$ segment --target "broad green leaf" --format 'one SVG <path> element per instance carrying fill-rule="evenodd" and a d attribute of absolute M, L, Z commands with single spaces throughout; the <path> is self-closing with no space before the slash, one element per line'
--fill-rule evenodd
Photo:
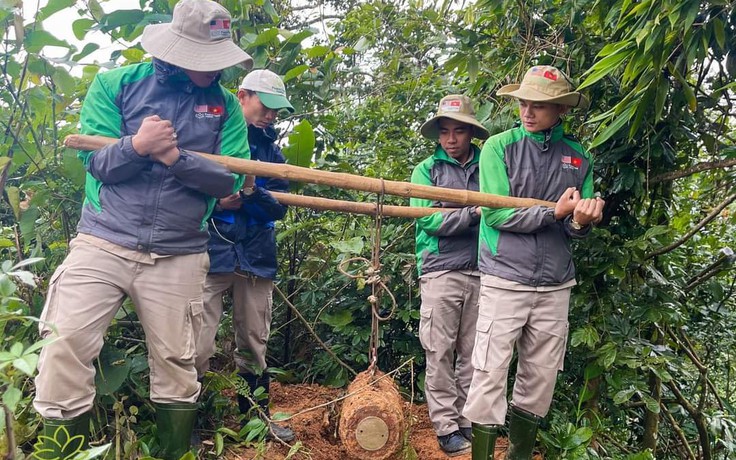
<path fill-rule="evenodd" d="M 93 18 L 99 21 L 105 14 L 104 10 L 102 8 L 97 0 L 88 0 L 87 4 L 89 11 Z"/>
<path fill-rule="evenodd" d="M 20 203 L 20 191 L 18 187 L 12 186 L 6 188 L 7 197 L 13 211 L 14 216 L 16 221 L 19 221 L 21 216 Z M 0 160 L 0 171 L 4 165 L 3 163 L 7 164 L 11 159 L 7 157 L 2 157 Z"/>
<path fill-rule="evenodd" d="M 365 242 L 363 238 L 358 236 L 346 240 L 336 241 L 330 242 L 330 246 L 342 253 L 354 255 L 361 254 L 365 246 Z"/>
<path fill-rule="evenodd" d="M 99 45 L 95 43 L 87 43 L 80 52 L 71 57 L 73 61 L 78 62 L 82 59 L 86 57 L 93 52 L 99 49 Z"/>
<path fill-rule="evenodd" d="M 283 80 L 285 83 L 309 70 L 310 66 L 304 64 L 295 67 L 289 70 L 284 76 Z"/>
<path fill-rule="evenodd" d="M 288 137 L 288 145 L 283 148 L 283 152 L 289 163 L 296 166 L 307 167 L 311 165 L 316 140 L 313 128 L 307 119 L 303 119 L 300 123 L 296 125 Z"/>
<path fill-rule="evenodd" d="M 278 23 L 279 21 L 279 17 L 271 1 L 272 0 L 265 0 L 263 3 L 263 8 L 265 12 L 269 15 L 272 22 L 274 23 Z"/>
<path fill-rule="evenodd" d="M 327 46 L 323 45 L 318 45 L 304 50 L 304 52 L 308 58 L 312 59 L 323 56 L 330 52 L 331 48 Z"/>
<path fill-rule="evenodd" d="M 366 37 L 362 36 L 358 40 L 354 46 L 352 47 L 355 51 L 360 52 L 367 50 L 370 45 L 370 43 Z"/>
<path fill-rule="evenodd" d="M 37 21 L 40 22 L 48 18 L 57 12 L 75 5 L 76 0 L 49 0 L 45 7 L 40 9 L 38 14 Z"/>
<path fill-rule="evenodd" d="M 277 28 L 270 28 L 265 30 L 258 35 L 253 42 L 248 45 L 252 48 L 262 45 L 266 44 L 277 38 L 279 32 Z"/>
<path fill-rule="evenodd" d="M 106 32 L 125 25 L 135 25 L 142 21 L 144 17 L 143 11 L 131 9 L 133 10 L 117 10 L 100 18 L 101 31 Z"/>
<path fill-rule="evenodd" d="M 587 444 L 593 436 L 593 430 L 589 427 L 582 427 L 577 429 L 571 438 L 572 443 L 576 446 L 579 446 Z"/>
<path fill-rule="evenodd" d="M 95 383 L 98 394 L 109 395 L 113 393 L 119 389 L 128 376 L 131 365 L 129 360 L 125 354 L 111 345 L 105 344 L 96 363 L 97 370 L 95 378 Z"/>
<path fill-rule="evenodd" d="M 80 41 L 84 39 L 87 33 L 96 23 L 94 20 L 85 18 L 75 20 L 72 24 L 72 29 L 75 36 Z"/>
<path fill-rule="evenodd" d="M 39 356 L 35 354 L 27 354 L 13 361 L 13 366 L 17 369 L 29 376 L 33 376 L 36 370 L 37 365 L 39 358 Z"/>
<path fill-rule="evenodd" d="M 25 38 L 25 46 L 27 51 L 33 53 L 37 53 L 47 46 L 53 46 L 67 48 L 71 48 L 71 45 L 65 41 L 57 38 L 47 31 L 40 29 L 29 31 Z"/>
<path fill-rule="evenodd" d="M 340 310 L 333 314 L 324 314 L 320 317 L 321 321 L 330 326 L 337 329 L 341 329 L 347 325 L 352 323 L 353 319 L 352 313 L 348 309 Z"/>
<path fill-rule="evenodd" d="M 62 67 L 57 67 L 52 77 L 53 81 L 60 93 L 65 94 L 70 94 L 74 91 L 76 84 L 75 79 L 71 76 L 67 70 Z"/>
<path fill-rule="evenodd" d="M 10 386 L 5 388 L 2 398 L 3 404 L 10 410 L 11 414 L 16 411 L 17 405 L 20 401 L 22 397 L 22 391 L 14 386 Z"/>

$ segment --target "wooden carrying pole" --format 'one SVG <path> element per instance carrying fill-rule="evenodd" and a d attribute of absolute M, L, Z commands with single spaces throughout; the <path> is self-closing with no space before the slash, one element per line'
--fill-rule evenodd
<path fill-rule="evenodd" d="M 536 199 L 501 196 L 465 190 L 453 189 L 378 179 L 343 173 L 323 171 L 291 165 L 270 163 L 196 152 L 187 150 L 223 165 L 234 173 L 278 178 L 298 182 L 332 186 L 339 188 L 406 197 L 410 197 L 455 203 L 461 206 L 481 206 L 495 208 L 520 208 L 540 205 L 554 208 L 555 203 Z M 114 138 L 78 134 L 67 136 L 64 142 L 67 147 L 83 150 L 97 150 L 119 140 Z M 292 203 L 297 206 L 305 206 L 304 202 L 300 204 Z M 436 212 L 438 208 L 429 208 L 432 212 Z M 422 217 L 407 215 L 402 215 L 402 217 Z M 375 209 L 368 214 L 375 214 Z M 329 204 L 323 201 L 322 205 Z"/>

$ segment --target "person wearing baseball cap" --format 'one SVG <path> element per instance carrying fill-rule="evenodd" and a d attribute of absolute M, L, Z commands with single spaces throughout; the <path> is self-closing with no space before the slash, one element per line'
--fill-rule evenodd
<path fill-rule="evenodd" d="M 425 393 L 430 417 L 441 449 L 450 456 L 462 454 L 470 449 L 470 422 L 461 414 L 467 395 L 473 370 L 471 363 L 480 282 L 477 264 L 478 230 L 480 211 L 477 206 L 463 207 L 455 203 L 412 198 L 411 205 L 449 209 L 449 212 L 438 212 L 416 220 L 416 258 L 420 284 L 421 300 L 419 338 L 425 351 L 426 361 Z M 448 95 L 440 100 L 436 114 L 420 127 L 421 136 L 436 142 L 434 153 L 416 166 L 412 172 L 411 183 L 475 191 L 479 190 L 478 168 L 480 149 L 472 142 L 472 138 L 487 139 L 490 133 L 476 118 L 472 101 L 465 95 Z"/>
<path fill-rule="evenodd" d="M 249 159 L 249 147 L 243 135 L 246 126 L 236 97 L 218 83 L 220 71 L 230 66 L 251 64 L 252 59 L 232 42 L 230 31 L 231 16 L 225 8 L 211 0 L 182 0 L 174 7 L 172 23 L 146 26 L 142 39 L 143 48 L 153 57 L 152 61 L 98 73 L 90 87 L 81 110 L 81 133 L 119 138 L 118 142 L 95 151 L 83 151 L 78 154 L 87 168 L 86 195 L 76 236 L 70 244 L 70 252 L 52 276 L 40 324 L 41 337 L 56 339 L 41 350 L 34 406 L 45 422 L 35 451 L 52 448 L 57 430 L 65 429 L 71 438 L 79 435 L 87 445 L 89 434 L 89 416 L 95 397 L 95 361 L 101 350 L 106 330 L 126 297 L 132 300 L 146 335 L 150 369 L 150 397 L 156 409 L 158 449 L 155 456 L 166 459 L 178 459 L 190 449 L 190 437 L 197 414 L 197 400 L 200 390 L 195 367 L 195 342 L 202 316 L 203 288 L 208 266 L 206 222 L 217 198 L 227 197 L 240 188 L 243 179 L 218 164 L 190 152 L 197 151 Z"/>
<path fill-rule="evenodd" d="M 474 371 L 463 415 L 472 422 L 472 459 L 492 459 L 499 428 L 505 423 L 508 407 L 506 396 L 508 370 L 515 347 L 518 353 L 518 362 L 510 413 L 508 460 L 528 460 L 532 457 L 538 425 L 550 408 L 558 371 L 562 369 L 568 331 L 568 311 L 571 288 L 576 284 L 570 245 L 571 239 L 585 237 L 602 218 L 603 200 L 593 197 L 593 158 L 577 141 L 563 131 L 561 117 L 572 108 L 586 108 L 589 102 L 581 93 L 574 91 L 568 77 L 553 66 L 534 66 L 527 71 L 521 83 L 503 86 L 496 94 L 517 99 L 521 125 L 491 137 L 486 142 L 480 154 L 480 192 L 556 202 L 555 207 L 537 206 L 526 208 L 483 209 L 480 224 L 479 264 L 481 275 L 480 301 L 472 362 Z"/>
<path fill-rule="evenodd" d="M 249 176 L 239 193 L 220 199 L 209 223 L 211 237 L 209 242 L 210 268 L 204 288 L 204 319 L 197 345 L 196 367 L 201 378 L 209 368 L 209 359 L 214 355 L 216 335 L 223 310 L 223 294 L 231 290 L 236 347 L 234 358 L 239 374 L 247 384 L 252 396 L 259 387 L 266 391 L 258 400 L 262 412 L 268 417 L 270 377 L 267 371 L 266 354 L 270 328 L 273 288 L 277 270 L 275 223 L 285 216 L 287 209 L 272 196 L 271 191 L 288 192 L 290 183 L 283 179 Z M 243 79 L 237 94 L 238 101 L 248 125 L 247 134 L 252 160 L 282 164 L 286 161 L 277 143 L 277 133 L 273 124 L 280 111 L 294 112 L 294 108 L 287 99 L 285 87 L 280 77 L 269 70 L 254 70 Z M 290 443 L 296 436 L 289 427 L 270 422 L 269 435 Z M 253 414 L 251 400 L 239 394 L 238 402 L 244 425 Z"/>

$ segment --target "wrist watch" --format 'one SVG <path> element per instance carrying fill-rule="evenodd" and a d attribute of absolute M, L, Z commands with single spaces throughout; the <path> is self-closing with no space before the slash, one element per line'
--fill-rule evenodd
<path fill-rule="evenodd" d="M 570 227 L 574 230 L 578 231 L 582 229 L 584 226 L 579 223 L 572 218 L 571 217 L 570 223 Z"/>

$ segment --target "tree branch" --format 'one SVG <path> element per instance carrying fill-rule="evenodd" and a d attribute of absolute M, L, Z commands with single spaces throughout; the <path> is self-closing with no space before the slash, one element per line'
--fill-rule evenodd
<path fill-rule="evenodd" d="M 692 175 L 699 172 L 715 169 L 721 169 L 730 167 L 736 165 L 736 158 L 735 158 L 725 160 L 700 163 L 687 169 L 661 174 L 651 179 L 650 183 L 655 184 L 666 181 L 674 180 L 680 178 Z"/>
<path fill-rule="evenodd" d="M 720 214 L 722 210 L 736 200 L 736 192 L 727 198 L 722 202 L 702 220 L 682 237 L 678 240 L 671 244 L 645 255 L 645 260 L 668 252 L 675 249 L 683 244 L 693 236 L 701 229 Z"/>

